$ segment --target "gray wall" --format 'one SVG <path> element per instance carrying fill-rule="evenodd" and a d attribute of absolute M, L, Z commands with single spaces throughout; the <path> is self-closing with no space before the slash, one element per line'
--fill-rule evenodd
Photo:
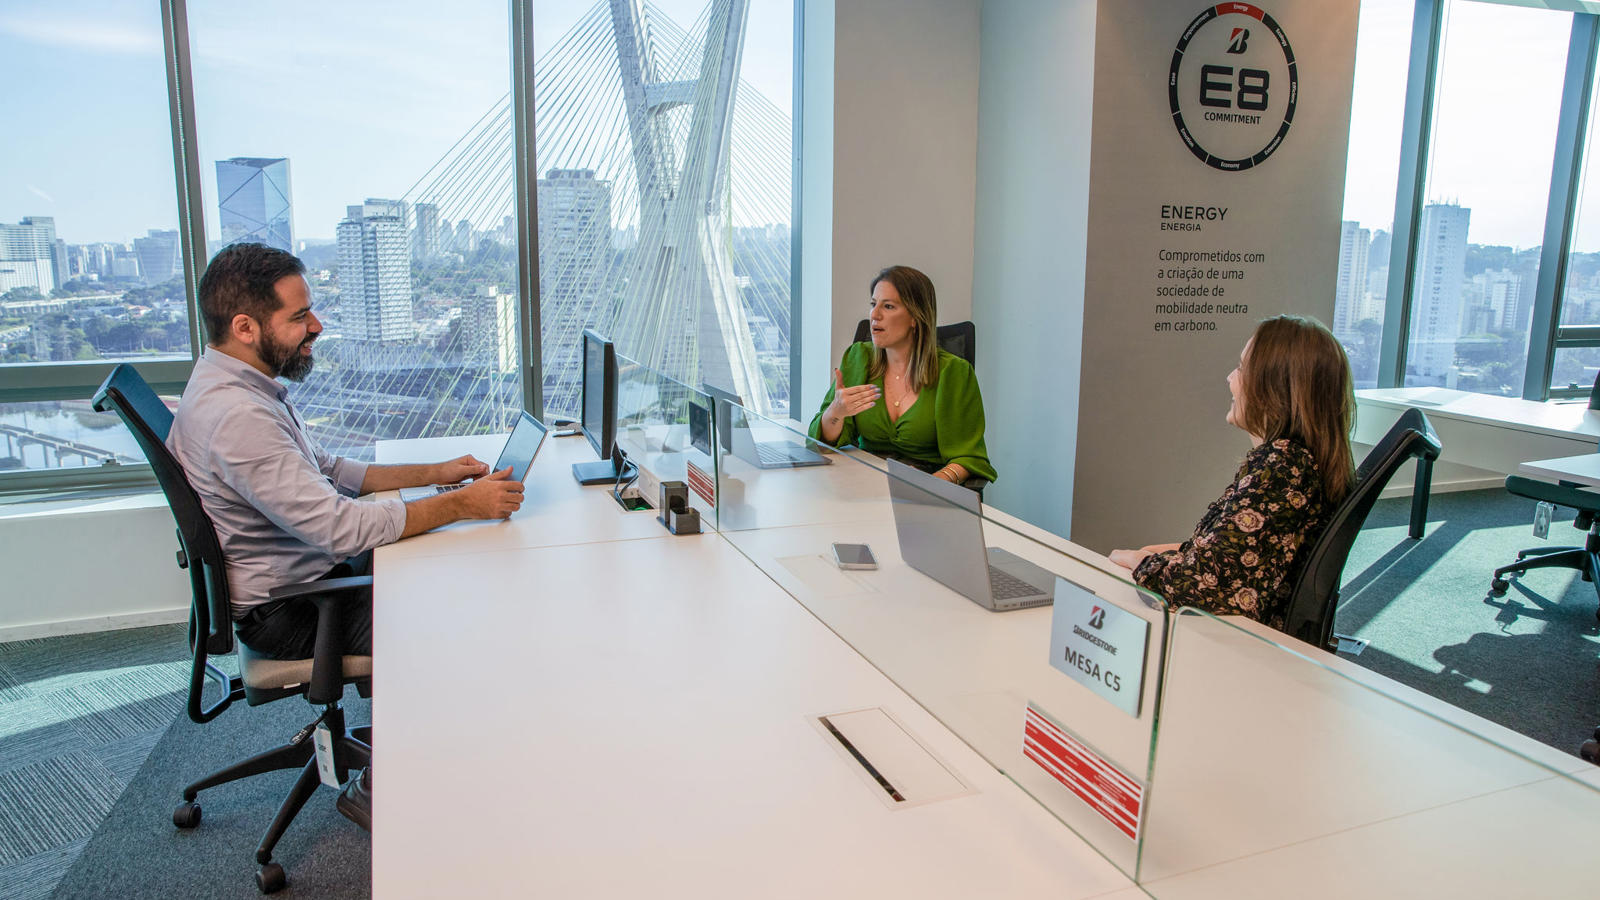
<path fill-rule="evenodd" d="M 978 369 L 985 402 L 988 448 L 1001 478 L 985 492 L 985 502 L 1064 536 L 1069 536 L 1077 436 L 1079 367 L 1081 357 L 1095 15 L 1095 0 L 987 0 L 982 10 L 977 176 L 978 195 L 973 310 L 978 332 Z"/>

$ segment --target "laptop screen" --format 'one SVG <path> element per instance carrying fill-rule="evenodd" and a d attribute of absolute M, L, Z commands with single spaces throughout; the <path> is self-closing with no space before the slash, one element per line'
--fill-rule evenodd
<path fill-rule="evenodd" d="M 522 412 L 498 459 L 494 465 L 492 471 L 498 471 L 508 467 L 512 468 L 511 479 L 518 481 L 524 481 L 531 464 L 541 447 L 546 435 L 546 427 L 535 418 L 526 412 Z"/>

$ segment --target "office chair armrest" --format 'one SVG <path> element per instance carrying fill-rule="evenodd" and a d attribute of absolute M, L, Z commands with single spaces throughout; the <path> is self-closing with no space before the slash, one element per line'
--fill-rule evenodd
<path fill-rule="evenodd" d="M 371 586 L 372 576 L 352 576 L 333 579 L 329 579 L 279 587 L 269 592 L 268 599 L 273 601 L 291 599 L 321 593 L 338 593 Z"/>
<path fill-rule="evenodd" d="M 1556 484 L 1516 475 L 1508 475 L 1505 481 L 1506 490 L 1515 495 L 1548 502 L 1577 510 L 1600 511 L 1600 493 L 1571 484 Z"/>
<path fill-rule="evenodd" d="M 341 619 L 345 603 L 371 587 L 371 576 L 353 576 L 286 586 L 269 592 L 269 600 L 307 599 L 316 606 L 318 613 L 311 682 L 306 696 L 309 702 L 316 704 L 336 703 L 343 693 L 343 664 L 340 640 L 342 634 Z"/>

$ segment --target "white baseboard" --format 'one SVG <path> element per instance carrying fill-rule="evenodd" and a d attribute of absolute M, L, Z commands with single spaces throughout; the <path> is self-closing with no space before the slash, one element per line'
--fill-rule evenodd
<path fill-rule="evenodd" d="M 0 626 L 0 643 L 28 639 L 80 634 L 187 622 L 190 610 L 188 605 L 172 609 L 92 617 L 52 622 L 21 625 Z"/>
<path fill-rule="evenodd" d="M 1435 480 L 1430 484 L 1430 495 L 1451 492 L 1500 488 L 1504 486 L 1504 477 L 1491 477 L 1487 478 L 1467 478 L 1443 482 Z M 1396 478 L 1379 494 L 1382 499 L 1410 496 L 1413 492 L 1414 483 L 1411 477 L 1403 479 Z"/>

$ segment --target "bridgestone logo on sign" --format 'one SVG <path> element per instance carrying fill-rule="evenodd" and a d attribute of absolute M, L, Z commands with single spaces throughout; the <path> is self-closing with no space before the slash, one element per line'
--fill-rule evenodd
<path fill-rule="evenodd" d="M 1261 164 L 1280 146 L 1291 126 L 1297 101 L 1298 83 L 1297 65 L 1287 35 L 1271 16 L 1251 4 L 1229 2 L 1204 9 L 1185 30 L 1175 47 L 1169 74 L 1168 92 L 1172 117 L 1180 137 L 1195 156 L 1208 165 L 1223 171 L 1240 171 Z"/>

